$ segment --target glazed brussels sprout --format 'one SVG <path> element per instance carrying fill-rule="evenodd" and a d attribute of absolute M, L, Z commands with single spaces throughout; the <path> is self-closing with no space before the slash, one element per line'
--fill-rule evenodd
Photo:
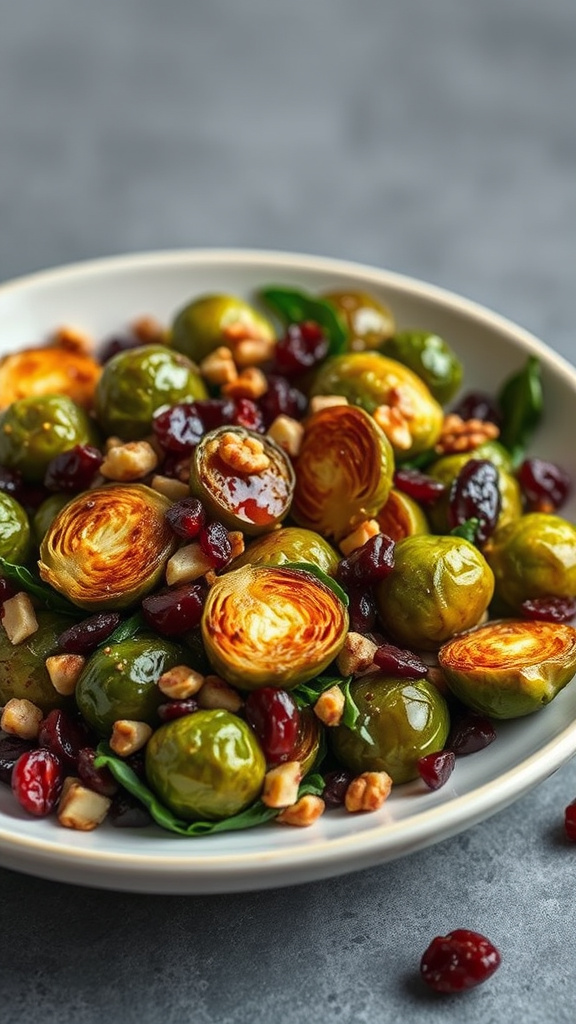
<path fill-rule="evenodd" d="M 172 327 L 171 338 L 173 347 L 196 362 L 200 362 L 215 349 L 222 345 L 234 349 L 235 343 L 245 340 L 255 340 L 273 343 L 275 339 L 274 329 L 269 321 L 251 305 L 239 297 L 226 294 L 203 295 L 185 306 L 175 317 Z"/>
<path fill-rule="evenodd" d="M 443 406 L 450 401 L 459 389 L 463 374 L 462 364 L 450 346 L 437 334 L 424 331 L 401 331 L 385 342 L 381 349 L 384 354 L 407 366 L 423 380 L 436 400 Z"/>
<path fill-rule="evenodd" d="M 27 482 L 42 482 L 49 462 L 57 455 L 79 444 L 98 445 L 97 430 L 85 410 L 66 396 L 54 394 L 20 399 L 12 403 L 0 416 L 0 464 L 19 471 Z"/>
<path fill-rule="evenodd" d="M 56 394 L 66 395 L 76 403 L 87 409 L 92 408 L 95 388 L 102 371 L 100 363 L 87 353 L 68 349 L 58 345 L 51 345 L 46 347 L 30 349 L 4 356 L 0 361 L 0 408 L 5 408 L 16 400 L 43 395 Z"/>
<path fill-rule="evenodd" d="M 493 463 L 498 470 L 498 485 L 501 501 L 501 507 L 498 519 L 498 527 L 520 517 L 523 511 L 521 490 L 517 479 L 513 474 L 509 455 L 498 442 L 486 442 L 470 452 L 442 456 L 425 469 L 429 475 L 445 484 L 447 490 L 428 510 L 428 518 L 432 529 L 439 533 L 444 533 L 449 530 L 448 507 L 450 499 L 450 487 L 464 466 L 472 459 L 485 459 Z"/>
<path fill-rule="evenodd" d="M 70 494 L 56 493 L 46 498 L 38 507 L 35 512 L 32 521 L 32 533 L 35 544 L 39 547 L 48 529 L 56 516 L 67 503 L 70 499 Z"/>
<path fill-rule="evenodd" d="M 267 437 L 238 426 L 225 426 L 206 433 L 196 447 L 192 456 L 190 484 L 191 493 L 200 499 L 210 515 L 224 523 L 230 530 L 241 530 L 250 535 L 262 534 L 276 528 L 289 512 L 294 486 L 294 472 L 290 460 L 281 448 Z"/>
<path fill-rule="evenodd" d="M 167 699 L 157 685 L 158 680 L 163 673 L 176 666 L 185 663 L 186 653 L 180 646 L 151 633 L 143 633 L 133 638 L 99 648 L 91 655 L 78 680 L 75 692 L 76 704 L 83 717 L 100 737 L 109 737 L 115 721 L 125 719 L 144 722 L 152 726 L 158 724 L 157 707 Z"/>
<path fill-rule="evenodd" d="M 393 336 L 395 329 L 395 322 L 391 310 L 373 296 L 363 291 L 353 290 L 336 290 L 327 292 L 324 296 L 336 309 L 346 326 L 348 335 L 348 350 L 353 351 L 377 350 L 381 344 Z"/>
<path fill-rule="evenodd" d="M 396 488 L 392 488 L 386 502 L 378 513 L 376 517 L 382 533 L 390 537 L 396 542 L 407 536 L 429 532 L 429 526 L 426 515 L 419 504 L 409 496 Z"/>
<path fill-rule="evenodd" d="M 26 562 L 30 553 L 31 541 L 31 534 L 30 525 L 26 511 L 15 498 L 5 492 L 0 492 L 0 557 L 14 564 L 21 564 Z"/>
<path fill-rule="evenodd" d="M 266 768 L 264 756 L 250 727 L 240 718 L 224 710 L 203 710 L 168 722 L 155 731 L 146 747 L 146 776 L 151 787 L 172 812 L 187 821 L 202 820 L 219 820 L 237 814 L 251 804 L 261 791 Z"/>
<path fill-rule="evenodd" d="M 543 597 L 576 597 L 576 528 L 563 517 L 553 514 L 531 512 L 497 529 L 488 542 L 484 550 L 486 558 L 494 574 L 496 596 L 509 608 L 519 613 L 525 599 Z"/>
<path fill-rule="evenodd" d="M 493 574 L 482 554 L 468 540 L 455 536 L 416 535 L 407 537 L 396 544 L 394 569 L 376 588 L 377 603 L 384 627 L 400 645 L 432 651 L 453 635 L 477 625 L 491 601 L 494 588 Z"/>
<path fill-rule="evenodd" d="M 142 484 L 112 484 L 80 494 L 65 505 L 51 523 L 40 546 L 39 570 L 41 578 L 80 607 L 95 611 L 127 608 L 143 597 L 161 580 L 166 563 L 175 550 L 177 541 L 164 516 L 171 503 L 164 496 Z"/>
<path fill-rule="evenodd" d="M 310 707 L 300 708 L 298 738 L 290 759 L 300 763 L 302 778 L 313 770 L 321 754 L 323 737 L 322 728 L 319 720 Z"/>
<path fill-rule="evenodd" d="M 326 408 L 310 416 L 306 422 L 304 436 L 296 466 L 296 484 L 291 512 L 292 517 L 299 525 L 338 541 L 353 529 L 359 521 L 374 516 L 386 501 L 391 487 L 394 468 L 393 452 L 385 434 L 368 414 L 358 407 L 342 405 Z"/>
<path fill-rule="evenodd" d="M 0 628 L 0 705 L 4 705 L 10 698 L 27 699 L 37 706 L 45 713 L 66 703 L 64 699 L 55 689 L 50 679 L 45 662 L 48 657 L 59 653 L 58 637 L 73 623 L 73 619 L 45 610 L 36 610 L 38 630 L 22 642 L 15 645 L 11 643 L 4 629 Z"/>
<path fill-rule="evenodd" d="M 127 441 L 141 439 L 150 433 L 154 414 L 160 408 L 208 397 L 204 383 L 195 365 L 181 353 L 171 351 L 167 346 L 150 344 L 122 351 L 109 360 L 106 364 L 96 390 L 96 412 L 99 423 L 108 435 L 116 435 Z"/>
<path fill-rule="evenodd" d="M 360 713 L 354 729 L 341 724 L 330 731 L 331 745 L 338 759 L 353 772 L 386 771 L 396 785 L 418 778 L 418 759 L 430 753 L 441 750 L 445 746 L 450 726 L 448 707 L 440 692 L 425 678 L 412 680 L 391 677 L 381 673 L 374 673 L 352 682 L 350 689 L 351 695 Z"/>
<path fill-rule="evenodd" d="M 202 617 L 202 635 L 208 657 L 215 671 L 227 681 L 242 690 L 252 690 L 267 686 L 290 689 L 324 671 L 343 646 L 348 626 L 348 611 L 335 592 L 309 572 L 280 566 L 252 566 L 248 565 L 219 577 L 209 590 Z"/>
<path fill-rule="evenodd" d="M 234 569 L 250 564 L 255 565 L 259 564 L 282 565 L 292 562 L 308 562 L 315 565 L 328 575 L 335 576 L 340 558 L 338 552 L 322 537 L 316 532 L 302 528 L 288 526 L 257 538 L 249 544 L 244 553 L 237 557 L 230 567 Z"/>
<path fill-rule="evenodd" d="M 360 352 L 333 356 L 324 362 L 315 375 L 311 389 L 311 395 L 343 395 L 353 406 L 359 406 L 375 416 L 387 434 L 395 451 L 407 458 L 434 447 L 442 429 L 443 413 L 440 404 L 434 399 L 425 383 L 410 369 L 397 361 L 375 352 Z"/>
<path fill-rule="evenodd" d="M 465 705 L 478 712 L 497 719 L 508 719 L 530 714 L 548 704 L 571 679 L 576 671 L 576 630 L 569 625 L 538 621 L 514 620 L 510 619 L 492 623 L 452 639 L 440 649 L 438 656 L 443 673 L 450 689 Z"/>

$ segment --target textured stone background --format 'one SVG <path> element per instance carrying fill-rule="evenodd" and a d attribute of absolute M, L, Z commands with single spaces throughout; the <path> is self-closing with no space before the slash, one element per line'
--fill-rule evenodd
<path fill-rule="evenodd" d="M 81 258 L 147 249 L 207 246 L 262 247 L 340 256 L 405 272 L 461 292 L 520 322 L 576 362 L 576 8 L 572 0 L 486 0 L 474 5 L 455 0 L 292 0 L 291 4 L 260 0 L 0 0 L 0 279 Z M 92 1024 L 103 1019 L 143 1024 L 265 1024 L 277 1020 L 290 1024 L 379 1024 L 403 1019 L 412 1024 L 496 1024 L 507 1019 L 530 1024 L 573 1024 L 575 999 L 574 851 L 562 839 L 562 808 L 576 793 L 576 768 L 570 764 L 510 808 L 454 839 L 386 866 L 321 884 L 240 896 L 189 898 L 113 894 L 49 883 L 1 870 L 0 1015 L 5 1024 Z M 422 991 L 415 974 L 420 953 L 433 935 L 460 926 L 477 927 L 502 947 L 506 961 L 491 983 L 460 1000 L 435 1000 Z"/>

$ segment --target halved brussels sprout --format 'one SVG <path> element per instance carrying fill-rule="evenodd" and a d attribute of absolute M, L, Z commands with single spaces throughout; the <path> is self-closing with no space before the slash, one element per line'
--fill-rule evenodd
<path fill-rule="evenodd" d="M 323 733 L 323 727 L 311 707 L 300 708 L 299 717 L 299 731 L 295 747 L 289 759 L 300 762 L 302 778 L 315 768 L 322 749 Z"/>
<path fill-rule="evenodd" d="M 386 501 L 391 487 L 394 468 L 393 452 L 388 439 L 372 418 L 361 408 L 343 405 L 326 408 L 310 416 L 305 424 L 305 433 L 296 465 L 296 484 L 291 512 L 293 518 L 300 525 L 337 541 L 350 532 L 359 521 L 374 516 Z"/>
<path fill-rule="evenodd" d="M 202 617 L 202 634 L 207 654 L 215 671 L 230 683 L 243 690 L 254 690 L 268 685 L 289 690 L 323 672 L 342 648 L 348 627 L 347 609 L 334 591 L 310 573 L 299 569 L 261 565 L 244 567 L 220 576 L 209 590 Z"/>
<path fill-rule="evenodd" d="M 429 525 L 425 514 L 420 505 L 408 495 L 396 488 L 392 488 L 386 502 L 377 514 L 376 518 L 382 532 L 397 542 L 407 536 L 429 533 Z"/>
<path fill-rule="evenodd" d="M 30 523 L 26 511 L 15 498 L 4 492 L 0 492 L 0 557 L 14 564 L 21 564 L 26 562 L 30 553 L 31 539 Z"/>
<path fill-rule="evenodd" d="M 65 395 L 51 394 L 20 399 L 12 403 L 0 416 L 0 464 L 19 470 L 27 482 L 42 482 L 49 462 L 57 455 L 72 448 L 78 444 L 97 445 L 99 440 L 95 426 L 85 410 Z"/>
<path fill-rule="evenodd" d="M 453 635 L 476 626 L 489 605 L 494 589 L 494 576 L 483 555 L 468 540 L 455 536 L 416 535 L 407 537 L 396 544 L 394 569 L 376 588 L 377 604 L 384 627 L 401 646 L 433 650 Z"/>
<path fill-rule="evenodd" d="M 71 702 L 65 700 L 54 688 L 46 668 L 46 658 L 60 652 L 57 641 L 62 632 L 71 626 L 75 620 L 68 617 L 39 608 L 35 613 L 38 623 L 37 631 L 20 643 L 15 645 L 11 643 L 4 629 L 0 627 L 0 705 L 3 705 L 13 698 L 29 700 L 46 713 L 55 708 Z"/>
<path fill-rule="evenodd" d="M 434 504 L 428 508 L 427 513 L 431 527 L 438 533 L 444 533 L 449 531 L 448 507 L 450 498 L 450 487 L 464 466 L 472 459 L 485 459 L 493 463 L 498 470 L 498 486 L 501 498 L 501 508 L 498 520 L 498 526 L 502 526 L 522 515 L 523 510 L 521 490 L 517 478 L 513 475 L 509 456 L 498 442 L 486 442 L 470 452 L 443 456 L 427 467 L 426 473 L 445 484 L 446 490 Z"/>
<path fill-rule="evenodd" d="M 88 409 L 92 408 L 95 388 L 102 371 L 100 363 L 87 353 L 64 348 L 58 345 L 51 345 L 46 347 L 29 349 L 4 356 L 0 361 L 0 408 L 5 408 L 16 400 L 50 394 L 59 394 L 66 395 L 76 403 Z"/>
<path fill-rule="evenodd" d="M 233 348 L 234 344 L 242 340 L 253 340 L 273 342 L 275 338 L 274 328 L 268 320 L 250 304 L 238 297 L 226 294 L 201 295 L 178 312 L 172 325 L 171 338 L 173 347 L 195 361 L 200 362 L 215 349 L 222 345 Z"/>
<path fill-rule="evenodd" d="M 395 330 L 395 322 L 391 310 L 373 296 L 363 291 L 345 289 L 326 292 L 324 296 L 336 309 L 346 326 L 348 334 L 348 350 L 353 351 L 360 351 L 378 349 L 380 345 L 392 336 Z"/>
<path fill-rule="evenodd" d="M 504 526 L 498 528 L 485 546 L 484 554 L 494 574 L 496 596 L 510 608 L 519 612 L 525 599 L 543 597 L 576 597 L 576 528 L 560 515 L 533 512 L 526 514 Z"/>
<path fill-rule="evenodd" d="M 434 399 L 425 383 L 410 369 L 402 364 L 379 353 L 366 351 L 332 356 L 321 365 L 314 378 L 311 389 L 311 395 L 343 395 L 352 405 L 361 407 L 371 414 L 376 414 L 380 422 L 384 422 L 384 413 L 382 407 L 389 410 L 391 427 L 385 429 L 395 451 L 407 459 L 422 451 L 433 448 L 440 435 L 443 421 L 443 412 L 439 403 Z"/>
<path fill-rule="evenodd" d="M 239 426 L 226 426 L 207 432 L 196 447 L 192 456 L 190 484 L 191 493 L 201 500 L 209 514 L 223 522 L 231 530 L 241 530 L 250 535 L 261 534 L 275 529 L 288 513 L 292 499 L 295 479 L 291 461 L 284 451 L 269 438 Z"/>
<path fill-rule="evenodd" d="M 506 719 L 527 715 L 547 705 L 572 678 L 576 671 L 576 630 L 568 625 L 548 622 L 507 619 L 485 625 L 453 639 L 441 648 L 437 656 L 450 690 L 466 705 L 476 711 L 498 719 Z"/>
<path fill-rule="evenodd" d="M 142 484 L 112 484 L 83 493 L 69 501 L 53 520 L 40 546 L 39 570 L 41 578 L 80 607 L 96 611 L 129 607 L 147 594 L 161 579 L 167 561 L 176 549 L 177 541 L 164 516 L 171 503 L 166 497 Z"/>
<path fill-rule="evenodd" d="M 107 362 L 96 390 L 96 413 L 99 422 L 108 435 L 116 435 L 127 441 L 141 439 L 150 433 L 154 413 L 160 408 L 208 397 L 207 390 L 196 366 L 182 354 L 162 345 L 148 344 L 120 352 Z"/>
<path fill-rule="evenodd" d="M 396 785 L 418 778 L 418 759 L 430 753 L 442 750 L 447 740 L 450 724 L 448 708 L 446 702 L 436 687 L 424 678 L 412 680 L 387 676 L 383 673 L 373 673 L 351 683 L 350 693 L 360 713 L 353 729 L 342 724 L 328 731 L 332 747 L 339 761 L 356 774 L 368 771 L 386 771 Z"/>
<path fill-rule="evenodd" d="M 244 552 L 233 561 L 231 570 L 250 564 L 254 565 L 259 564 L 282 565 L 295 562 L 309 562 L 315 565 L 328 575 L 335 576 L 340 559 L 340 555 L 324 538 L 314 531 L 299 527 L 288 526 L 259 537 L 250 543 Z"/>
<path fill-rule="evenodd" d="M 406 365 L 424 381 L 433 396 L 441 405 L 445 405 L 457 392 L 462 380 L 463 365 L 446 341 L 436 334 L 424 331 L 411 330 L 399 332 L 383 344 L 381 351 L 386 355 Z"/>
<path fill-rule="evenodd" d="M 151 787 L 171 811 L 186 821 L 203 820 L 219 820 L 239 813 L 253 802 L 261 791 L 266 768 L 264 756 L 254 734 L 245 721 L 225 710 L 203 710 L 168 722 L 154 732 L 146 747 L 146 776 Z"/>

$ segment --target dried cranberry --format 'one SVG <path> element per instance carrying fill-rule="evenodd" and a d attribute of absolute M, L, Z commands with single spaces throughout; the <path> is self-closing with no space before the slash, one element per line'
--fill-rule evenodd
<path fill-rule="evenodd" d="M 49 750 L 56 755 L 65 767 L 70 768 L 76 767 L 79 750 L 86 745 L 88 734 L 84 724 L 60 709 L 52 709 L 41 722 L 38 737 L 38 745 L 42 748 Z"/>
<path fill-rule="evenodd" d="M 264 395 L 258 400 L 258 405 L 262 413 L 265 427 L 269 428 L 272 422 L 280 415 L 285 415 L 298 420 L 302 418 L 306 412 L 308 404 L 307 398 L 300 390 L 295 387 L 284 377 L 270 374 L 267 379 L 268 388 Z"/>
<path fill-rule="evenodd" d="M 23 488 L 23 482 L 21 474 L 18 470 L 8 468 L 4 466 L 0 466 L 0 491 L 9 495 L 18 500 L 21 500 Z"/>
<path fill-rule="evenodd" d="M 144 617 L 149 626 L 165 636 L 173 636 L 180 635 L 192 629 L 200 623 L 206 592 L 204 585 L 191 583 L 164 590 L 146 597 L 141 604 Z"/>
<path fill-rule="evenodd" d="M 329 343 L 319 324 L 312 321 L 306 321 L 289 325 L 285 336 L 279 339 L 275 347 L 274 370 L 283 375 L 290 377 L 310 369 L 325 358 L 329 350 Z"/>
<path fill-rule="evenodd" d="M 14 766 L 11 783 L 13 793 L 23 808 L 33 815 L 41 817 L 47 816 L 55 807 L 61 792 L 65 774 L 63 765 L 59 758 L 49 750 L 40 748 L 28 751 L 21 755 Z"/>
<path fill-rule="evenodd" d="M 78 444 L 67 451 L 61 453 L 51 459 L 47 467 L 44 479 L 44 485 L 50 491 L 73 493 L 88 489 L 92 482 L 103 461 L 103 454 L 94 446 Z"/>
<path fill-rule="evenodd" d="M 7 600 L 15 595 L 17 591 L 11 582 L 6 577 L 0 576 L 0 604 L 3 604 Z"/>
<path fill-rule="evenodd" d="M 165 517 L 171 528 L 177 535 L 185 539 L 192 539 L 197 537 L 205 523 L 206 515 L 204 508 L 200 500 L 194 497 L 188 497 L 176 502 L 165 512 Z"/>
<path fill-rule="evenodd" d="M 530 511 L 554 512 L 564 504 L 571 490 L 571 481 L 567 472 L 559 466 L 551 462 L 537 458 L 525 459 L 519 468 L 517 476 L 527 506 Z"/>
<path fill-rule="evenodd" d="M 520 605 L 523 617 L 533 620 L 542 620 L 559 623 L 566 623 L 572 620 L 576 614 L 576 600 L 566 597 L 549 596 L 545 597 L 527 599 Z"/>
<path fill-rule="evenodd" d="M 232 425 L 240 426 L 259 433 L 264 433 L 265 428 L 263 416 L 257 404 L 249 398 L 241 398 L 234 401 L 233 408 L 229 420 Z"/>
<path fill-rule="evenodd" d="M 58 637 L 57 644 L 59 649 L 67 653 L 80 654 L 89 653 L 110 636 L 120 623 L 121 617 L 118 612 L 99 612 L 71 626 Z"/>
<path fill-rule="evenodd" d="M 294 699 L 287 691 L 270 687 L 265 687 L 249 693 L 245 705 L 246 718 L 256 734 L 262 747 L 266 759 L 269 764 L 275 764 L 289 760 L 297 742 L 299 733 L 300 715 Z"/>
<path fill-rule="evenodd" d="M 494 945 L 486 938 L 477 932 L 466 929 L 457 929 L 444 936 L 438 936 L 432 940 L 422 957 L 420 967 L 421 976 L 428 986 L 438 993 L 454 993 L 469 989 L 487 980 L 496 970 L 501 962 L 501 955 Z"/>
<path fill-rule="evenodd" d="M 474 713 L 470 713 L 457 720 L 454 724 L 449 737 L 447 747 L 453 751 L 456 756 L 465 756 L 483 749 L 496 739 L 496 734 L 493 724 L 487 717 Z"/>
<path fill-rule="evenodd" d="M 385 578 L 394 569 L 394 556 L 395 542 L 385 534 L 380 533 L 366 541 L 364 545 L 354 551 L 347 557 L 341 560 L 338 566 L 337 574 L 339 581 L 346 585 L 369 585 Z"/>
<path fill-rule="evenodd" d="M 215 570 L 223 568 L 230 561 L 232 554 L 232 547 L 229 539 L 228 532 L 223 524 L 218 521 L 214 521 L 207 524 L 200 530 L 199 539 L 200 546 L 204 554 L 211 559 Z"/>
<path fill-rule="evenodd" d="M 206 429 L 205 423 L 200 414 L 197 403 L 182 403 L 173 406 L 155 415 L 152 421 L 153 434 L 164 451 L 182 455 L 188 454 L 198 444 Z"/>
<path fill-rule="evenodd" d="M 464 420 L 474 419 L 485 421 L 492 422 L 500 426 L 502 417 L 497 403 L 493 396 L 485 392 L 477 391 L 465 394 L 452 410 L 453 413 L 459 416 Z"/>
<path fill-rule="evenodd" d="M 163 722 L 167 722 L 193 713 L 198 710 L 198 702 L 193 698 L 168 701 L 162 704 L 157 709 L 158 718 Z"/>
<path fill-rule="evenodd" d="M 22 754 L 32 749 L 34 745 L 32 742 L 4 732 L 0 732 L 0 781 L 6 784 L 10 785 L 14 765 Z"/>
<path fill-rule="evenodd" d="M 142 346 L 142 340 L 134 335 L 124 335 L 122 336 L 114 336 L 106 340 L 100 350 L 99 355 L 100 362 L 104 364 L 116 355 L 122 352 L 138 347 Z"/>
<path fill-rule="evenodd" d="M 565 833 L 568 839 L 576 843 L 576 801 L 572 801 L 565 809 L 564 815 Z"/>
<path fill-rule="evenodd" d="M 353 772 L 342 769 L 329 772 L 324 776 L 325 786 L 322 794 L 322 798 L 327 808 L 335 808 L 343 805 L 347 789 L 353 778 Z"/>
<path fill-rule="evenodd" d="M 445 484 L 415 468 L 398 468 L 394 474 L 394 486 L 420 504 L 430 505 L 436 502 L 446 489 Z"/>
<path fill-rule="evenodd" d="M 432 790 L 436 790 L 442 787 L 448 780 L 454 769 L 456 760 L 454 752 L 450 750 L 441 750 L 443 751 L 433 752 L 418 759 L 417 765 L 420 776 L 427 786 Z"/>
<path fill-rule="evenodd" d="M 105 767 L 95 767 L 94 762 L 97 755 L 95 749 L 87 746 L 79 749 L 77 759 L 77 770 L 78 776 L 85 786 L 94 791 L 109 798 L 114 796 L 118 790 L 118 784 L 109 769 Z"/>
<path fill-rule="evenodd" d="M 367 590 L 361 587 L 348 587 L 349 604 L 348 613 L 349 611 L 350 628 L 355 632 L 365 634 L 373 630 L 376 621 L 377 611 L 374 597 L 370 589 Z"/>
<path fill-rule="evenodd" d="M 374 654 L 374 663 L 386 672 L 402 678 L 421 678 L 428 674 L 428 667 L 416 654 L 409 650 L 399 648 L 389 643 L 383 643 Z"/>
<path fill-rule="evenodd" d="M 482 545 L 494 531 L 501 509 L 501 496 L 499 486 L 499 473 L 494 464 L 487 460 L 470 459 L 462 468 L 452 485 L 450 490 L 448 515 L 450 528 L 456 528 L 472 518 L 478 519 L 475 540 Z"/>
<path fill-rule="evenodd" d="M 152 823 L 152 819 L 146 807 L 135 798 L 123 791 L 117 795 L 113 801 L 109 811 L 109 819 L 112 825 L 119 828 L 133 828 L 146 827 Z"/>

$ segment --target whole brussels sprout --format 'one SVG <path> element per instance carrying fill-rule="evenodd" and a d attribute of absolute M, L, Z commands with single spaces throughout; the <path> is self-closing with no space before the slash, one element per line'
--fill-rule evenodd
<path fill-rule="evenodd" d="M 393 335 L 395 330 L 395 321 L 390 309 L 367 292 L 348 289 L 325 292 L 324 296 L 336 309 L 346 326 L 348 334 L 348 350 L 353 351 L 376 350 Z"/>
<path fill-rule="evenodd" d="M 50 495 L 39 505 L 34 514 L 32 521 L 32 532 L 35 544 L 39 547 L 44 537 L 56 516 L 67 503 L 70 499 L 70 494 L 60 493 Z"/>
<path fill-rule="evenodd" d="M 413 330 L 399 332 L 385 342 L 381 349 L 384 354 L 404 364 L 412 370 L 425 382 L 434 398 L 442 405 L 450 401 L 459 389 L 463 374 L 463 366 L 453 350 L 441 337 L 434 333 Z"/>
<path fill-rule="evenodd" d="M 521 489 L 517 479 L 513 474 L 509 455 L 503 447 L 496 442 L 486 442 L 470 452 L 443 456 L 427 467 L 426 473 L 444 484 L 446 489 L 437 501 L 427 509 L 428 519 L 433 530 L 439 533 L 449 532 L 448 506 L 450 499 L 450 487 L 464 466 L 472 459 L 488 460 L 494 464 L 498 471 L 498 484 L 501 500 L 501 508 L 498 518 L 498 526 L 502 526 L 522 515 L 523 510 Z"/>
<path fill-rule="evenodd" d="M 315 565 L 328 575 L 335 576 L 340 559 L 340 555 L 328 542 L 316 532 L 302 528 L 288 526 L 259 537 L 250 543 L 244 552 L 235 559 L 230 568 L 236 569 L 249 564 L 255 565 L 259 564 L 282 565 L 293 562 L 309 562 Z"/>
<path fill-rule="evenodd" d="M 429 533 L 429 525 L 426 515 L 420 505 L 408 495 L 396 488 L 392 488 L 386 502 L 377 514 L 376 518 L 382 532 L 396 541 L 415 534 Z"/>
<path fill-rule="evenodd" d="M 171 339 L 173 348 L 183 353 L 196 362 L 200 362 L 219 346 L 227 346 L 233 349 L 234 343 L 248 339 L 268 342 L 272 344 L 275 340 L 274 330 L 270 322 L 250 304 L 238 297 L 226 294 L 202 295 L 187 305 L 177 313 L 172 326 Z"/>
<path fill-rule="evenodd" d="M 219 709 L 199 711 L 166 723 L 154 732 L 146 747 L 146 774 L 149 785 L 174 814 L 187 821 L 202 820 L 219 820 L 239 813 L 252 803 L 261 791 L 266 768 L 264 756 L 252 730 L 243 720 L 227 711 Z"/>
<path fill-rule="evenodd" d="M 78 445 L 98 445 L 98 438 L 96 428 L 86 411 L 65 395 L 44 395 L 25 398 L 13 402 L 0 416 L 0 464 L 19 470 L 26 482 L 42 482 L 49 462 L 57 455 Z"/>
<path fill-rule="evenodd" d="M 412 680 L 387 676 L 383 673 L 373 673 L 351 683 L 350 693 L 360 713 L 353 730 L 343 724 L 329 730 L 332 748 L 339 761 L 352 771 L 359 774 L 368 771 L 386 771 L 396 785 L 418 778 L 418 759 L 430 753 L 442 750 L 446 743 L 450 726 L 448 707 L 440 692 L 424 678 Z"/>
<path fill-rule="evenodd" d="M 73 624 L 74 619 L 42 609 L 36 611 L 38 626 L 37 631 L 20 643 L 15 645 L 11 643 L 4 629 L 0 627 L 0 705 L 4 705 L 10 698 L 26 699 L 38 706 L 45 713 L 66 703 L 65 699 L 57 692 L 52 683 L 45 664 L 48 657 L 60 653 L 57 641 L 60 635 Z"/>
<path fill-rule="evenodd" d="M 443 418 L 442 407 L 433 397 L 423 380 L 402 363 L 375 352 L 355 352 L 330 357 L 321 365 L 312 382 L 310 395 L 343 395 L 352 406 L 359 406 L 375 416 L 385 431 L 396 453 L 408 458 L 433 447 L 441 433 Z"/>
<path fill-rule="evenodd" d="M 4 492 L 0 492 L 0 557 L 13 564 L 22 564 L 26 562 L 30 553 L 31 541 L 31 533 L 29 520 L 26 511 L 15 498 Z"/>
<path fill-rule="evenodd" d="M 433 650 L 453 635 L 477 625 L 490 603 L 494 588 L 493 573 L 482 554 L 468 540 L 455 536 L 415 535 L 399 541 L 395 547 L 395 564 L 393 570 L 376 588 L 377 604 L 384 627 L 401 646 Z"/>
<path fill-rule="evenodd" d="M 497 529 L 486 545 L 484 554 L 495 576 L 495 592 L 498 599 L 511 609 L 519 613 L 525 599 L 543 597 L 576 597 L 576 528 L 564 518 L 555 514 L 531 512 Z"/>
<path fill-rule="evenodd" d="M 160 344 L 149 344 L 125 350 L 112 357 L 106 364 L 96 389 L 95 402 L 97 419 L 107 434 L 116 435 L 127 441 L 141 439 L 150 433 L 154 414 L 160 408 L 208 397 L 206 388 L 196 366 L 182 354 Z"/>
<path fill-rule="evenodd" d="M 167 699 L 156 684 L 163 673 L 176 666 L 185 663 L 186 655 L 182 647 L 151 633 L 143 633 L 133 638 L 99 648 L 90 656 L 77 682 L 75 693 L 76 703 L 83 717 L 100 737 L 109 737 L 115 721 L 123 719 L 145 722 L 152 726 L 158 724 L 157 707 Z"/>

